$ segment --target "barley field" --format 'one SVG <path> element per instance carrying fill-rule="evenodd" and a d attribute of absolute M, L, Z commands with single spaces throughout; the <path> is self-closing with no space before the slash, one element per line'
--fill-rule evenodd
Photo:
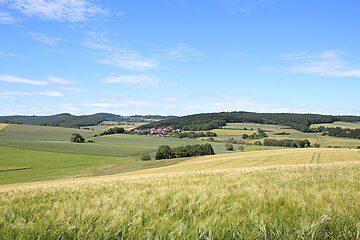
<path fill-rule="evenodd" d="M 197 172 L 167 175 L 139 176 L 106 179 L 89 179 L 76 182 L 67 182 L 49 183 L 30 188 L 9 188 L 0 192 L 0 235 L 4 239 L 359 239 L 360 235 L 360 166 L 359 162 L 332 164 L 253 168 L 213 172 Z"/>

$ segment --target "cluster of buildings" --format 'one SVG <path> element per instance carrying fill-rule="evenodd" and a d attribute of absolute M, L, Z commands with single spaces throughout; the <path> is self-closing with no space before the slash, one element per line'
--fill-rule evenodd
<path fill-rule="evenodd" d="M 181 131 L 180 129 L 176 129 L 172 126 L 165 126 L 167 127 L 162 127 L 146 129 L 135 129 L 132 131 L 136 134 L 148 135 L 152 135 L 157 137 L 161 137 L 166 136 L 171 134 L 180 132 Z"/>

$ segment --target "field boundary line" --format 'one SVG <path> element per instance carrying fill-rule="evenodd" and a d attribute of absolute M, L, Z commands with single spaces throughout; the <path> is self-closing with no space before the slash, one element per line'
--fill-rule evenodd
<path fill-rule="evenodd" d="M 319 164 L 320 160 L 321 151 L 320 153 L 319 151 L 317 158 L 317 164 Z"/>

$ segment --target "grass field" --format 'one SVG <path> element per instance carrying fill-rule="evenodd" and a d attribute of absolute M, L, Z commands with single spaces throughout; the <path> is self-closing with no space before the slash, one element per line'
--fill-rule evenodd
<path fill-rule="evenodd" d="M 68 142 L 72 133 L 78 133 L 82 135 L 86 138 L 94 136 L 94 132 L 87 130 L 70 128 L 54 127 L 46 126 L 24 125 L 15 124 L 11 124 L 6 126 L 0 133 L 0 140 L 27 140 L 34 141 L 32 140 L 53 141 L 59 141 L 63 140 Z"/>
<path fill-rule="evenodd" d="M 146 124 L 148 122 L 133 122 L 129 123 L 121 122 L 107 121 L 106 121 L 94 126 L 90 126 L 82 127 L 82 129 L 87 128 L 93 129 L 96 133 L 98 133 L 102 132 L 107 129 L 115 127 L 122 127 L 126 130 L 131 130 L 142 125 Z"/>
<path fill-rule="evenodd" d="M 94 139 L 96 143 L 92 143 L 78 144 L 72 143 L 68 140 L 57 141 L 37 140 L 13 140 L 8 136 L 2 138 L 1 131 L 0 134 L 0 146 L 10 147 L 34 150 L 55 152 L 70 153 L 105 156 L 125 157 L 132 156 L 138 156 L 144 153 L 151 153 L 153 156 L 160 145 L 180 146 L 183 145 L 204 143 L 202 141 L 190 139 L 166 138 L 147 136 L 122 134 L 116 135 L 111 135 L 99 137 Z M 216 153 L 226 153 L 226 151 L 223 143 L 211 143 L 214 148 Z"/>
<path fill-rule="evenodd" d="M 358 239 L 360 231 L 360 190 L 360 151 L 339 149 L 321 149 L 319 155 L 314 149 L 296 150 L 274 150 L 274 156 L 280 156 L 279 162 L 287 165 L 265 166 L 259 154 L 271 151 L 254 152 L 254 159 L 243 153 L 199 158 L 179 163 L 183 169 L 179 171 L 173 166 L 158 168 L 166 171 L 154 172 L 147 170 L 135 172 L 127 175 L 80 179 L 3 188 L 0 194 L 0 235 L 5 239 L 50 239 L 55 238 L 60 239 Z M 250 164 L 259 163 L 256 167 L 242 167 L 236 163 L 235 157 Z M 294 156 L 297 163 L 309 163 L 317 159 L 323 164 L 285 166 L 293 163 Z M 218 165 L 215 172 L 208 172 L 215 167 L 214 162 L 224 162 L 224 166 Z M 198 172 L 200 164 L 205 168 Z M 229 170 L 227 164 L 235 165 Z M 328 162 L 345 161 L 336 163 L 324 164 Z M 318 154 L 312 159 L 311 154 Z M 233 155 L 234 159 L 226 159 Z M 306 156 L 303 161 L 300 156 Z"/>
<path fill-rule="evenodd" d="M 157 161 L 141 161 L 134 157 L 122 157 L 124 158 L 101 156 L 78 154 L 69 154 L 21 149 L 0 147 L 0 185 L 6 184 L 21 183 L 39 181 L 68 178 L 105 175 L 138 170 L 142 169 L 162 167 L 178 163 L 186 159 L 182 159 Z"/>
<path fill-rule="evenodd" d="M 353 129 L 360 128 L 360 123 L 356 123 L 342 122 L 335 122 L 333 123 L 324 123 L 316 124 L 312 124 L 310 128 L 316 128 L 321 126 L 326 127 L 335 127 L 348 128 Z"/>
<path fill-rule="evenodd" d="M 29 150 L 19 149 L 0 147 L 0 184 L 6 184 L 13 183 L 34 181 L 54 179 L 84 174 L 94 169 L 97 169 L 103 166 L 114 165 L 126 162 L 132 161 L 132 159 L 95 156 L 91 155 L 69 154 Z"/>
<path fill-rule="evenodd" d="M 247 123 L 246 123 L 228 123 L 222 128 L 229 129 L 242 129 L 246 128 L 248 129 L 252 129 L 256 132 L 258 128 L 260 128 L 265 131 L 270 132 L 283 132 L 283 131 L 291 133 L 298 133 L 300 132 L 287 126 L 274 125 L 268 124 Z"/>

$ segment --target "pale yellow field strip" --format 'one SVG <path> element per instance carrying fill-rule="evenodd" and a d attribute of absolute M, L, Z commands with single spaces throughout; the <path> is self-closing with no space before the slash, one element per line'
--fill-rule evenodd
<path fill-rule="evenodd" d="M 7 127 L 9 125 L 7 124 L 0 123 L 0 131 L 1 131 Z"/>
<path fill-rule="evenodd" d="M 201 173 L 222 172 L 234 171 L 240 174 L 244 171 L 257 171 L 267 169 L 282 169 L 300 167 L 324 166 L 329 164 L 336 165 L 360 164 L 360 151 L 353 149 L 312 149 L 286 149 L 268 150 L 249 152 L 239 152 L 231 154 L 222 154 L 212 156 L 196 157 L 177 164 L 159 168 L 140 170 L 121 174 L 93 177 L 72 178 L 59 180 L 29 183 L 8 185 L 0 186 L 0 192 L 17 190 L 27 190 L 37 188 L 55 188 L 67 186 L 87 184 L 94 184 L 114 181 L 119 180 L 130 181 L 142 179 L 150 179 L 160 177 L 171 177 L 179 175 L 197 174 Z"/>

